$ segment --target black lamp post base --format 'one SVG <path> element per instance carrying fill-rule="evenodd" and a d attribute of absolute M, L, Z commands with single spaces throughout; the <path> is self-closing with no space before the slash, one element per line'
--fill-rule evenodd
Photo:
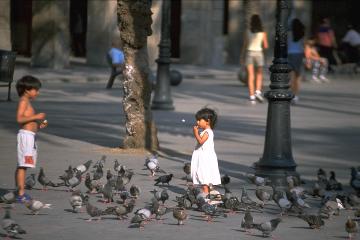
<path fill-rule="evenodd" d="M 286 180 L 287 176 L 292 176 L 300 180 L 300 175 L 297 173 L 295 168 L 289 168 L 269 167 L 259 166 L 259 162 L 255 162 L 257 163 L 254 163 L 255 174 L 256 176 L 265 177 L 272 181 L 271 182 L 272 185 L 277 187 L 278 188 L 287 188 L 288 184 Z"/>

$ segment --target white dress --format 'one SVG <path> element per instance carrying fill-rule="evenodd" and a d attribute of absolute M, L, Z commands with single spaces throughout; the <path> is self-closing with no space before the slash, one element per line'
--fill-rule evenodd
<path fill-rule="evenodd" d="M 191 175 L 194 184 L 199 184 L 203 185 L 204 184 L 209 185 L 209 183 L 214 184 L 212 185 L 217 185 L 221 184 L 221 179 L 218 166 L 217 156 L 215 152 L 213 139 L 214 137 L 213 131 L 210 129 L 206 129 L 199 135 L 202 136 L 206 131 L 208 134 L 208 138 L 202 145 L 198 144 L 195 148 L 192 155 L 191 166 Z"/>

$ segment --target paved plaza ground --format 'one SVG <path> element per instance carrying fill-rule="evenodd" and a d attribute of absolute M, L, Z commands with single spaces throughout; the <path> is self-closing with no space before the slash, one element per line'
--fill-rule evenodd
<path fill-rule="evenodd" d="M 49 126 L 38 134 L 39 156 L 38 167 L 44 167 L 48 177 L 56 180 L 70 164 L 75 166 L 90 159 L 97 160 L 103 155 L 108 156 L 104 169 L 112 169 L 114 158 L 135 171 L 133 182 L 141 187 L 142 192 L 136 208 L 144 207 L 151 197 L 150 190 L 154 189 L 153 180 L 143 168 L 144 160 L 148 153 L 143 151 L 125 150 L 119 148 L 125 135 L 124 118 L 122 107 L 122 91 L 119 79 L 115 83 L 112 90 L 104 89 L 110 72 L 108 68 L 94 68 L 78 65 L 66 70 L 31 69 L 23 62 L 16 67 L 14 80 L 25 74 L 32 74 L 43 80 L 43 87 L 34 105 L 37 111 L 47 113 Z M 170 192 L 170 201 L 165 204 L 174 207 L 173 199 L 184 192 L 185 186 L 181 178 L 184 175 L 182 169 L 184 162 L 190 161 L 195 142 L 192 133 L 195 112 L 205 106 L 213 107 L 218 111 L 219 119 L 215 132 L 215 145 L 221 173 L 230 175 L 231 179 L 230 187 L 234 194 L 240 195 L 242 186 L 246 186 L 253 197 L 254 186 L 245 181 L 243 173 L 252 172 L 251 165 L 261 157 L 263 152 L 267 110 L 268 103 L 249 105 L 247 99 L 247 88 L 238 81 L 236 75 L 237 67 L 231 66 L 216 68 L 182 65 L 174 65 L 183 74 L 184 80 L 179 86 L 171 88 L 175 111 L 153 111 L 153 116 L 156 122 L 160 144 L 160 165 L 165 171 L 173 173 L 175 177 L 170 186 L 165 186 Z M 359 165 L 360 147 L 360 75 L 330 75 L 331 83 L 318 84 L 307 81 L 303 82 L 299 104 L 291 107 L 292 148 L 295 161 L 298 165 L 297 170 L 309 187 L 316 178 L 316 170 L 321 167 L 328 171 L 335 170 L 338 178 L 349 191 L 350 167 Z M 162 224 L 153 221 L 146 225 L 143 232 L 136 228 L 129 228 L 129 220 L 118 221 L 109 216 L 98 222 L 86 222 L 89 216 L 85 213 L 74 214 L 70 212 L 69 193 L 64 188 L 52 189 L 46 192 L 41 191 L 38 183 L 36 189 L 29 192 L 34 198 L 53 205 L 51 209 L 42 211 L 40 215 L 32 216 L 24 206 L 16 204 L 11 216 L 29 232 L 22 238 L 34 240 L 51 239 L 57 240 L 67 239 L 262 239 L 261 234 L 254 230 L 252 236 L 241 231 L 240 224 L 243 213 L 216 218 L 213 223 L 208 223 L 202 219 L 200 211 L 188 211 L 189 217 L 184 226 L 178 226 L 171 214 L 165 215 Z M 18 128 L 15 119 L 17 97 L 14 88 L 12 92 L 13 102 L 5 101 L 7 88 L 0 88 L 0 190 L 14 189 L 14 172 L 16 165 L 16 135 Z M 347 234 L 343 228 L 348 215 L 353 216 L 352 211 L 344 210 L 338 216 L 326 221 L 325 226 L 319 230 L 311 230 L 304 221 L 292 216 L 284 216 L 278 228 L 273 234 L 276 239 L 346 239 Z M 266 220 L 278 216 L 279 210 L 273 202 L 265 207 L 264 213 L 253 213 L 256 222 Z M 96 196 L 91 196 L 90 201 L 100 207 L 105 208 Z M 315 210 L 319 205 L 319 200 L 310 198 L 309 203 Z M 268 90 L 269 76 L 266 72 L 264 87 Z M 4 210 L 0 208 L 0 215 L 4 215 Z M 82 183 L 80 189 L 86 191 Z M 29 172 L 38 172 L 38 168 Z"/>

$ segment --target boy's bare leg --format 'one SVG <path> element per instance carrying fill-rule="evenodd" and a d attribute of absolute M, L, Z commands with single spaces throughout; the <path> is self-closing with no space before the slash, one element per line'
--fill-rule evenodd
<path fill-rule="evenodd" d="M 18 195 L 21 196 L 25 193 L 25 182 L 26 168 L 18 167 L 16 173 L 16 180 L 18 191 Z"/>

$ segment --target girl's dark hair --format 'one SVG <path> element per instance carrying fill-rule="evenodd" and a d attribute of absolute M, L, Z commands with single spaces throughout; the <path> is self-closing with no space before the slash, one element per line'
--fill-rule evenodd
<path fill-rule="evenodd" d="M 19 79 L 16 84 L 16 89 L 19 96 L 22 97 L 26 90 L 28 90 L 34 89 L 39 90 L 41 87 L 41 83 L 39 79 L 29 75 L 26 75 Z"/>
<path fill-rule="evenodd" d="M 252 33 L 263 32 L 263 28 L 261 20 L 259 15 L 255 14 L 256 15 L 252 15 L 250 22 L 250 30 Z"/>
<path fill-rule="evenodd" d="M 303 38 L 305 34 L 305 28 L 304 24 L 298 19 L 296 18 L 292 20 L 291 28 L 292 28 L 293 41 L 296 42 Z"/>
<path fill-rule="evenodd" d="M 210 127 L 213 129 L 215 127 L 217 120 L 217 114 L 213 109 L 207 108 L 203 108 L 199 110 L 195 115 L 196 120 L 205 119 L 203 120 L 210 121 Z"/>

